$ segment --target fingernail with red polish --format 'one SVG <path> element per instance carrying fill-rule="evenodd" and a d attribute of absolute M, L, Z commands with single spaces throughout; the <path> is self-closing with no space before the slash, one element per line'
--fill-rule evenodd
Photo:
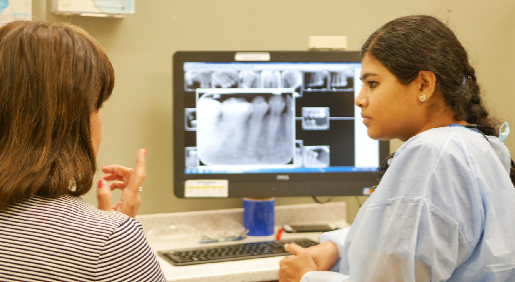
<path fill-rule="evenodd" d="M 107 181 L 104 179 L 102 179 L 98 181 L 98 188 L 101 188 L 106 186 L 107 185 Z"/>
<path fill-rule="evenodd" d="M 147 152 L 146 148 L 145 150 L 144 148 L 144 154 L 146 157 Z"/>

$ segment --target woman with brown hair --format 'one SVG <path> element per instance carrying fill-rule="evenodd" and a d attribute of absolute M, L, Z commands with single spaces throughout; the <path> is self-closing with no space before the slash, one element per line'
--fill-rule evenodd
<path fill-rule="evenodd" d="M 96 168 L 96 157 L 102 137 L 102 123 L 99 110 L 112 93 L 114 82 L 114 73 L 111 63 L 97 42 L 83 30 L 70 24 L 59 24 L 40 22 L 12 22 L 0 28 L 0 253 L 0 281 L 165 281 L 161 269 L 142 232 L 140 224 L 133 219 L 141 203 L 139 191 L 145 178 L 145 150 L 139 150 L 135 170 L 117 165 L 101 167 L 105 174 L 99 184 L 98 194 L 100 210 L 79 198 L 90 190 Z M 122 189 L 122 200 L 113 206 L 111 202 L 111 189 Z M 115 179 L 111 185 L 106 184 Z"/>
<path fill-rule="evenodd" d="M 323 234 L 320 245 L 305 250 L 291 243 L 286 248 L 295 255 L 281 260 L 280 281 L 300 281 L 304 282 L 325 281 L 450 281 L 485 282 L 515 281 L 515 191 L 513 183 L 513 162 L 503 140 L 506 136 L 498 132 L 498 123 L 488 112 L 483 103 L 474 68 L 469 63 L 467 53 L 454 34 L 445 24 L 432 16 L 407 16 L 389 22 L 372 34 L 362 47 L 362 63 L 361 78 L 364 86 L 354 102 L 360 109 L 370 138 L 386 140 L 397 138 L 405 142 L 394 155 L 377 188 L 360 210 L 350 229 L 340 230 Z"/>

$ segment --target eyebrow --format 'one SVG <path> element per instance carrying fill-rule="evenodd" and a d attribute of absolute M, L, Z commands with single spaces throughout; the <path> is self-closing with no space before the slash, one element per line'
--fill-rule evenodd
<path fill-rule="evenodd" d="M 364 74 L 360 77 L 360 81 L 361 79 L 362 81 L 366 79 L 367 77 L 372 76 L 380 76 L 378 75 L 380 74 L 374 73 L 369 72 Z"/>

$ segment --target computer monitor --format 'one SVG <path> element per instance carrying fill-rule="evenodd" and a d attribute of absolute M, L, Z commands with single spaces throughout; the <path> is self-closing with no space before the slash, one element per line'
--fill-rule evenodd
<path fill-rule="evenodd" d="M 173 142 L 174 192 L 177 197 L 251 197 L 255 198 L 297 196 L 345 196 L 366 194 L 369 187 L 377 184 L 379 164 L 389 153 L 389 142 L 370 139 L 362 122 L 360 109 L 355 106 L 354 100 L 363 85 L 359 79 L 361 66 L 359 51 L 284 51 L 262 52 L 200 51 L 179 51 L 173 55 L 173 107 L 174 113 Z"/>

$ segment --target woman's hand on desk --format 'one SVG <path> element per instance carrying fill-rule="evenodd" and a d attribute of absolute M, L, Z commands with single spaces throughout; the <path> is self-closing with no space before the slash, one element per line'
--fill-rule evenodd
<path fill-rule="evenodd" d="M 295 256 L 288 256 L 280 261 L 280 270 L 279 272 L 280 282 L 300 281 L 304 274 L 310 271 L 327 271 L 331 269 L 337 261 L 339 257 L 339 250 L 336 244 L 332 241 L 328 241 L 312 247 L 307 248 L 303 248 L 293 243 L 285 245 L 285 249 Z"/>
<path fill-rule="evenodd" d="M 141 187 L 146 177 L 145 160 L 146 150 L 141 149 L 138 151 L 135 169 L 129 168 L 123 166 L 117 165 L 102 166 L 101 169 L 105 173 L 100 181 L 97 194 L 99 205 L 99 209 L 109 211 L 119 211 L 131 217 L 135 217 L 141 204 L 141 200 L 139 188 Z M 120 201 L 113 205 L 112 202 L 112 191 L 116 189 L 122 189 L 122 195 Z M 109 185 L 106 181 L 114 181 Z"/>
<path fill-rule="evenodd" d="M 285 249 L 289 252 L 293 254 L 292 256 L 287 256 L 280 261 L 280 267 L 279 274 L 280 282 L 297 282 L 301 280 L 305 273 L 312 271 L 317 271 L 318 267 L 307 249 L 305 249 L 293 243 L 285 245 Z"/>
<path fill-rule="evenodd" d="M 319 271 L 329 271 L 335 264 L 339 258 L 339 249 L 335 243 L 331 241 L 328 241 L 306 249 L 312 257 L 315 262 L 317 266 Z"/>

